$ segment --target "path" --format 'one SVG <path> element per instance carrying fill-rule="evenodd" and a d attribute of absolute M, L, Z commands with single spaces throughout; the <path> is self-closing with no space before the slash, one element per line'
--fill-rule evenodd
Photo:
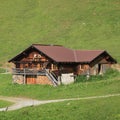
<path fill-rule="evenodd" d="M 52 103 L 65 101 L 76 100 L 91 99 L 101 98 L 105 98 L 115 96 L 120 96 L 120 94 L 108 94 L 110 95 L 98 96 L 87 97 L 75 98 L 64 99 L 50 100 L 37 100 L 33 99 L 23 98 L 10 97 L 0 96 L 0 100 L 4 100 L 9 101 L 14 103 L 16 104 L 14 104 L 9 107 L 4 108 L 0 108 L 0 111 L 8 111 L 15 110 L 25 107 L 30 106 L 34 106 L 43 104 Z"/>

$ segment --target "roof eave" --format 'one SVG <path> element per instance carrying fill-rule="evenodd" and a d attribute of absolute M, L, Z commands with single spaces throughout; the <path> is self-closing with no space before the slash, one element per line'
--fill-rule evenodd
<path fill-rule="evenodd" d="M 90 61 L 90 66 L 94 66 L 96 63 L 95 61 L 100 61 L 101 60 L 99 57 L 104 54 L 108 55 L 112 61 L 110 62 L 111 64 L 116 64 L 117 62 L 114 58 L 111 57 L 111 55 L 107 53 L 107 51 L 103 51 L 101 54 L 98 55 L 96 58 L 93 59 Z M 99 58 L 99 59 L 98 58 Z M 99 59 L 100 59 L 100 60 Z M 95 63 L 94 62 L 95 62 Z M 94 63 L 94 64 L 93 64 Z"/>
<path fill-rule="evenodd" d="M 21 55 L 26 51 L 33 47 L 32 45 L 30 46 L 23 51 L 18 54 L 14 57 L 7 62 L 12 62 L 13 61 Z"/>

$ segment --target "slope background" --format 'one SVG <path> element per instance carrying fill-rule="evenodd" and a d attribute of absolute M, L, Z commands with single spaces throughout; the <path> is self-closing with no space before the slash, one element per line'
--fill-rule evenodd
<path fill-rule="evenodd" d="M 77 49 L 102 49 L 106 50 L 120 63 L 120 0 L 0 0 L 0 65 L 7 62 L 8 60 L 33 43 L 48 44 L 58 44 L 63 45 L 70 48 Z"/>

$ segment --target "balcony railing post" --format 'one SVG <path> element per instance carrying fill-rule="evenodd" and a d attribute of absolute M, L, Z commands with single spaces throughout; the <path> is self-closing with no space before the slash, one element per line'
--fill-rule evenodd
<path fill-rule="evenodd" d="M 23 70 L 24 73 L 23 84 L 27 83 L 25 82 L 26 80 L 26 78 L 25 67 Z"/>
<path fill-rule="evenodd" d="M 25 75 L 25 67 L 23 70 L 23 71 Z"/>

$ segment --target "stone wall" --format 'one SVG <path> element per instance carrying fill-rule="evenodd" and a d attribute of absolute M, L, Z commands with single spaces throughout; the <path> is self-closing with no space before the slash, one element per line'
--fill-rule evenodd
<path fill-rule="evenodd" d="M 70 73 L 66 74 L 62 74 L 61 77 L 61 83 L 66 85 L 67 84 L 68 84 L 74 83 L 74 74 L 73 73 Z"/>
<path fill-rule="evenodd" d="M 13 75 L 13 83 L 24 84 L 24 77 L 21 75 Z"/>

